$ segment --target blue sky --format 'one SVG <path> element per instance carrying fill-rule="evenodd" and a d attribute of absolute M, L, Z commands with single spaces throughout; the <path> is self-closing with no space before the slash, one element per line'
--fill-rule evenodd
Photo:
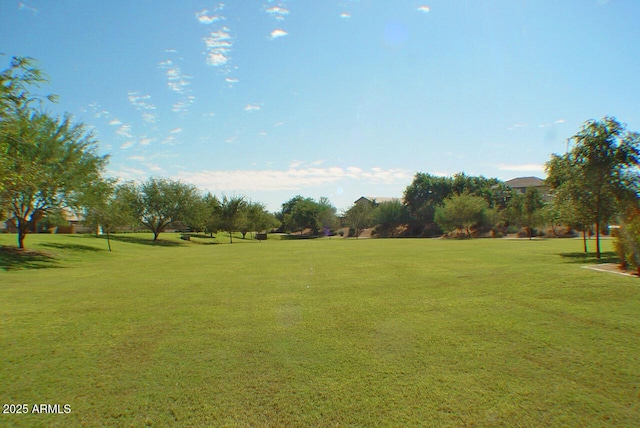
<path fill-rule="evenodd" d="M 49 109 L 55 113 L 67 112 L 94 129 L 102 151 L 110 154 L 109 174 L 128 180 L 159 176 L 183 180 L 216 194 L 243 194 L 273 210 L 296 194 L 313 197 L 328 196 L 339 209 L 346 208 L 361 195 L 400 196 L 417 171 L 445 175 L 461 172 L 505 179 L 533 175 L 544 177 L 542 166 L 552 152 L 564 152 L 567 141 L 585 120 L 611 115 L 628 124 L 630 130 L 640 130 L 640 3 L 636 0 L 393 0 L 330 0 L 140 1 L 2 0 L 0 12 L 0 66 L 5 69 L 12 55 L 36 57 L 52 82 L 41 91 L 60 95 L 60 102 Z"/>

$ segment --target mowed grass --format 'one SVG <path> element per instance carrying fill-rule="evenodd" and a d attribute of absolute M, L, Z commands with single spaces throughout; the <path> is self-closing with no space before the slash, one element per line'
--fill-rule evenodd
<path fill-rule="evenodd" d="M 457 241 L 417 239 L 359 240 L 342 239 L 245 241 L 208 245 L 213 240 L 180 241 L 176 235 L 162 234 L 163 245 L 149 245 L 150 235 L 128 235 L 113 242 L 113 253 L 106 252 L 106 241 L 89 236 L 29 235 L 26 246 L 48 253 L 18 259 L 5 253 L 0 265 L 0 370 L 0 401 L 4 404 L 70 404 L 70 414 L 0 414 L 0 426 L 560 426 L 640 426 L 640 279 L 582 269 L 594 259 L 582 257 L 580 240 L 479 240 Z M 0 244 L 14 244 L 15 235 L 0 235 Z"/>

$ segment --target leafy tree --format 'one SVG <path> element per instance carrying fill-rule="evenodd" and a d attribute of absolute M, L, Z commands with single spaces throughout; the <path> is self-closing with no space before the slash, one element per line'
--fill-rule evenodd
<path fill-rule="evenodd" d="M 406 188 L 404 196 L 404 203 L 407 207 L 416 224 L 433 228 L 436 208 L 443 204 L 444 200 L 454 195 L 468 194 L 484 198 L 489 207 L 499 211 L 506 208 L 509 201 L 515 194 L 514 190 L 496 178 L 486 178 L 482 176 L 470 176 L 463 173 L 456 174 L 452 177 L 439 177 L 417 172 L 412 183 Z"/>
<path fill-rule="evenodd" d="M 377 224 L 379 229 L 384 233 L 395 237 L 397 227 L 407 223 L 409 220 L 409 213 L 406 206 L 399 200 L 393 200 L 391 201 L 386 201 L 379 204 L 375 207 L 372 214 L 373 218 L 373 223 Z"/>
<path fill-rule="evenodd" d="M 116 186 L 114 180 L 109 179 L 107 180 L 101 180 L 86 189 L 80 202 L 82 207 L 85 225 L 95 227 L 97 236 L 99 228 L 106 234 L 108 250 L 112 251 L 110 238 L 117 228 L 134 224 L 138 221 L 134 216 L 120 186 Z"/>
<path fill-rule="evenodd" d="M 219 204 L 217 216 L 218 216 L 220 228 L 229 233 L 230 242 L 232 245 L 232 233 L 240 229 L 243 212 L 247 204 L 244 196 L 237 196 L 227 197 L 225 194 Z"/>
<path fill-rule="evenodd" d="M 338 226 L 338 220 L 336 214 L 337 210 L 331 203 L 327 197 L 321 197 L 317 203 L 318 207 L 318 224 L 324 229 L 325 233 L 328 231 L 330 232 Z"/>
<path fill-rule="evenodd" d="M 282 204 L 282 208 L 280 212 L 276 213 L 276 217 L 282 224 L 282 231 L 291 231 L 295 230 L 295 226 L 291 224 L 291 214 L 296 204 L 300 201 L 306 199 L 300 195 L 297 195 Z"/>
<path fill-rule="evenodd" d="M 373 225 L 373 206 L 367 202 L 360 202 L 353 205 L 345 214 L 345 223 L 350 227 L 354 229 L 356 238 L 359 237 L 363 230 Z"/>
<path fill-rule="evenodd" d="M 219 230 L 220 226 L 220 220 L 219 216 L 220 212 L 220 202 L 218 198 L 214 195 L 209 192 L 203 197 L 203 202 L 206 208 L 206 215 L 204 221 L 204 231 L 210 234 L 211 237 L 213 237 L 213 233 L 215 233 Z"/>
<path fill-rule="evenodd" d="M 542 209 L 544 206 L 544 201 L 538 189 L 532 187 L 528 187 L 525 192 L 522 204 L 522 219 L 528 234 L 530 240 L 532 239 L 533 229 L 536 226 L 542 223 L 544 219 Z"/>
<path fill-rule="evenodd" d="M 436 209 L 446 198 L 450 196 L 453 190 L 453 183 L 451 178 L 434 176 L 426 173 L 416 173 L 412 183 L 405 189 L 404 196 L 404 202 L 413 218 L 420 224 L 426 225 L 434 222 L 434 217 Z"/>
<path fill-rule="evenodd" d="M 636 202 L 627 208 L 626 212 L 620 216 L 620 227 L 616 241 L 614 243 L 614 247 L 620 259 L 620 263 L 623 268 L 634 266 L 639 274 L 640 274 L 640 208 Z"/>
<path fill-rule="evenodd" d="M 245 213 L 242 220 L 243 224 L 241 230 L 244 239 L 245 234 L 250 231 L 261 232 L 277 226 L 278 222 L 272 214 L 268 212 L 263 204 L 258 202 L 249 202 L 244 209 Z"/>
<path fill-rule="evenodd" d="M 299 230 L 301 235 L 304 229 L 311 228 L 312 234 L 316 235 L 320 226 L 319 220 L 320 208 L 317 202 L 310 198 L 305 198 L 301 200 L 298 200 L 293 207 L 289 219 L 289 225 L 292 229 Z"/>
<path fill-rule="evenodd" d="M 57 101 L 57 96 L 53 95 L 41 96 L 30 93 L 32 87 L 39 87 L 43 84 L 48 83 L 48 78 L 38 66 L 37 61 L 32 58 L 26 57 L 12 57 L 9 68 L 0 72 L 0 120 L 3 120 L 10 115 L 30 109 L 33 103 L 46 99 L 52 102 Z"/>
<path fill-rule="evenodd" d="M 140 184 L 127 183 L 121 186 L 121 195 L 126 201 L 133 214 L 143 227 L 150 230 L 154 236 L 152 240 L 156 241 L 166 226 L 173 222 L 182 222 L 189 218 L 193 206 L 197 204 L 200 197 L 198 191 L 194 186 L 175 181 L 159 178 L 152 178 Z"/>
<path fill-rule="evenodd" d="M 618 213 L 625 202 L 638 197 L 639 182 L 637 168 L 640 164 L 640 134 L 626 131 L 625 126 L 612 117 L 606 117 L 599 121 L 591 120 L 586 122 L 578 133 L 571 138 L 575 144 L 571 151 L 563 156 L 554 155 L 547 165 L 549 180 L 552 188 L 569 197 L 568 202 L 574 204 L 588 222 L 595 226 L 596 244 L 596 257 L 601 258 L 600 243 L 600 229 Z"/>
<path fill-rule="evenodd" d="M 587 231 L 590 230 L 591 220 L 590 212 L 591 196 L 589 189 L 584 186 L 583 170 L 574 167 L 571 161 L 571 155 L 568 153 L 563 156 L 553 154 L 546 165 L 547 177 L 546 181 L 553 190 L 553 197 L 551 204 L 560 217 L 570 228 L 582 231 L 584 252 L 588 253 L 587 236 Z"/>
<path fill-rule="evenodd" d="M 182 222 L 192 231 L 199 232 L 206 230 L 210 212 L 207 199 L 203 197 L 196 200 L 195 199 L 189 208 L 187 214 Z"/>
<path fill-rule="evenodd" d="M 458 229 L 466 231 L 467 236 L 472 237 L 471 228 L 479 224 L 483 221 L 488 204 L 483 198 L 466 193 L 460 195 L 456 195 L 446 199 L 443 205 L 436 209 L 435 218 L 436 223 L 445 231 L 450 232 Z"/>
<path fill-rule="evenodd" d="M 0 141 L 4 141 L 4 158 L 2 175 L 3 185 L 0 191 L 0 199 L 5 205 L 10 215 L 15 219 L 18 232 L 18 247 L 24 249 L 24 240 L 29 230 L 50 211 L 65 206 L 76 207 L 85 188 L 100 180 L 101 174 L 107 162 L 107 156 L 98 156 L 97 151 L 97 143 L 92 134 L 88 132 L 83 124 L 74 124 L 69 115 L 62 118 L 53 118 L 46 114 L 29 111 L 24 111 L 3 120 L 0 129 Z"/>

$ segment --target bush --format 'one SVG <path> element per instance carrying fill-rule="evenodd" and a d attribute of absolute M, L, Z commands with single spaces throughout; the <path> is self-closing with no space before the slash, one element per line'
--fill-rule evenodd
<path fill-rule="evenodd" d="M 512 234 L 517 233 L 519 232 L 519 228 L 517 226 L 511 225 L 507 227 L 507 234 Z"/>
<path fill-rule="evenodd" d="M 614 244 L 614 248 L 620 260 L 621 267 L 626 268 L 635 268 L 640 275 L 640 214 L 639 210 L 635 210 L 627 216 L 627 220 L 623 223 L 618 231 L 618 236 Z"/>

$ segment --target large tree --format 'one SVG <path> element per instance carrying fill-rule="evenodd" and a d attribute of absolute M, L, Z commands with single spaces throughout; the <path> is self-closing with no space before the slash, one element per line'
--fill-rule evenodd
<path fill-rule="evenodd" d="M 395 236 L 398 227 L 405 224 L 409 221 L 409 214 L 406 206 L 399 200 L 388 201 L 382 202 L 375 207 L 372 214 L 373 218 L 373 222 L 377 225 L 377 228 L 382 234 L 390 236 Z"/>
<path fill-rule="evenodd" d="M 622 208 L 625 202 L 637 198 L 639 185 L 637 168 L 640 164 L 640 133 L 626 131 L 625 126 L 612 117 L 605 117 L 599 121 L 593 120 L 587 121 L 578 133 L 572 137 L 574 144 L 572 150 L 563 156 L 554 155 L 547 165 L 550 186 L 569 198 L 566 202 L 574 204 L 581 210 L 584 217 L 595 227 L 596 245 L 596 257 L 601 258 L 600 241 L 600 228 L 613 218 Z"/>
<path fill-rule="evenodd" d="M 36 61 L 30 58 L 13 57 L 8 68 L 0 72 L 0 216 L 8 210 L 9 201 L 1 190 L 5 189 L 5 183 L 10 183 L 19 179 L 16 170 L 12 164 L 10 152 L 13 145 L 17 144 L 16 138 L 21 131 L 20 126 L 24 123 L 20 120 L 29 115 L 34 102 L 48 98 L 53 101 L 55 96 L 41 97 L 31 93 L 31 89 L 48 82 L 46 75 L 38 68 Z"/>
<path fill-rule="evenodd" d="M 443 177 L 435 176 L 425 173 L 416 173 L 412 183 L 405 189 L 404 196 L 404 202 L 414 219 L 421 225 L 428 225 L 434 223 L 435 210 L 446 198 L 450 196 L 453 190 L 453 180 L 449 177 Z"/>
<path fill-rule="evenodd" d="M 373 205 L 366 201 L 360 201 L 355 204 L 345 212 L 344 216 L 345 222 L 349 227 L 354 229 L 356 238 L 359 237 L 363 230 L 373 225 L 373 212 L 374 208 Z"/>
<path fill-rule="evenodd" d="M 192 209 L 197 205 L 200 199 L 199 192 L 194 186 L 177 181 L 160 178 L 152 178 L 139 184 L 131 183 L 126 183 L 121 186 L 122 197 L 126 199 L 131 210 L 142 226 L 150 230 L 153 234 L 153 241 L 157 240 L 159 235 L 169 223 L 186 221 L 189 217 Z"/>
<path fill-rule="evenodd" d="M 332 232 L 338 225 L 338 219 L 336 214 L 337 210 L 330 202 L 329 198 L 325 197 L 320 197 L 318 204 L 318 224 L 323 228 L 323 232 L 327 235 L 331 236 Z"/>
<path fill-rule="evenodd" d="M 456 230 L 462 230 L 466 231 L 466 236 L 472 237 L 471 228 L 482 223 L 485 217 L 488 206 L 486 200 L 481 197 L 472 195 L 468 193 L 464 193 L 460 195 L 454 195 L 446 199 L 443 204 L 436 209 L 435 216 L 436 223 L 445 231 L 450 232 Z"/>
<path fill-rule="evenodd" d="M 249 201 L 244 209 L 244 214 L 241 220 L 242 225 L 240 229 L 244 239 L 247 232 L 263 232 L 277 225 L 278 223 L 273 214 L 267 211 L 263 203 Z"/>
<path fill-rule="evenodd" d="M 97 182 L 85 189 L 80 202 L 85 225 L 92 226 L 96 229 L 96 236 L 100 231 L 106 235 L 108 251 L 111 251 L 111 234 L 118 228 L 131 225 L 137 222 L 132 212 L 131 208 L 128 204 L 126 198 L 122 197 L 122 189 L 115 184 L 115 180 L 111 179 L 105 179 Z"/>
<path fill-rule="evenodd" d="M 232 233 L 239 230 L 241 227 L 243 219 L 244 210 L 247 205 L 247 202 L 244 196 L 233 196 L 229 197 L 225 195 L 222 199 L 217 207 L 217 215 L 219 223 L 221 229 L 229 233 L 230 242 L 232 245 Z"/>
<path fill-rule="evenodd" d="M 18 247 L 24 249 L 24 239 L 29 230 L 50 211 L 64 207 L 76 207 L 84 189 L 99 181 L 108 157 L 97 155 L 98 147 L 94 136 L 81 124 L 74 123 L 70 116 L 54 118 L 46 114 L 28 110 L 22 110 L 3 119 L 0 128 L 0 138 L 4 143 L 2 179 L 3 185 L 0 189 L 0 199 L 15 222 L 18 232 Z"/>

